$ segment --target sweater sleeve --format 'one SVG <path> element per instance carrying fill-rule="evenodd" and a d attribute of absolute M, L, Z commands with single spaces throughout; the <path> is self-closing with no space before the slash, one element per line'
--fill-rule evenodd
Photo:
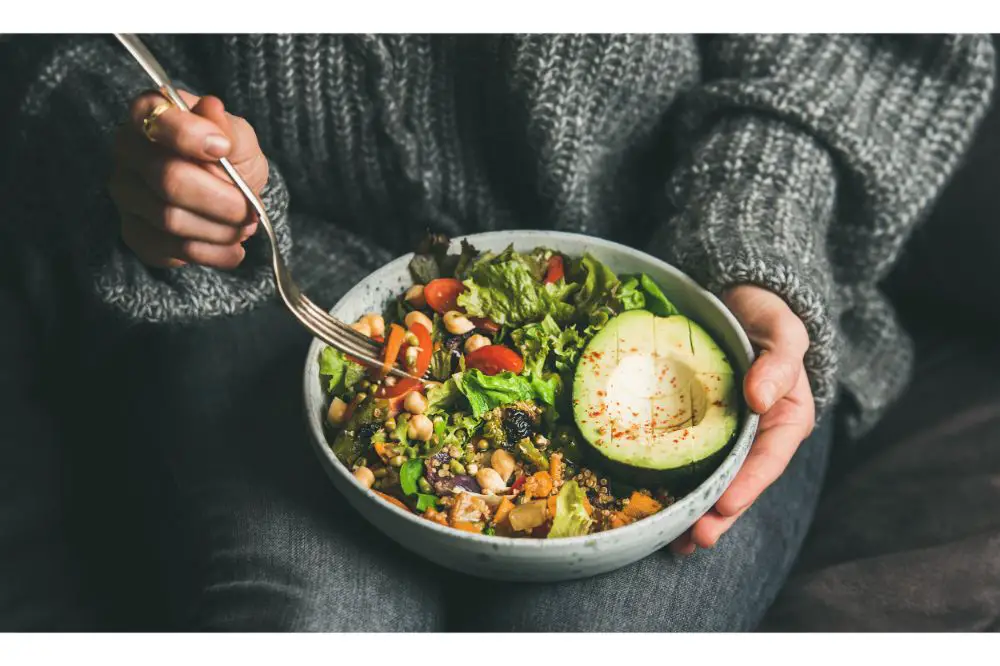
<path fill-rule="evenodd" d="M 246 259 L 237 270 L 225 272 L 192 265 L 170 270 L 147 268 L 120 240 L 120 221 L 106 187 L 112 168 L 112 137 L 116 126 L 126 119 L 131 98 L 154 86 L 122 47 L 110 36 L 66 36 L 13 37 L 0 42 L 0 66 L 5 94 L 0 98 L 0 146 L 0 180 L 8 229 L 15 242 L 45 248 L 46 254 L 60 257 L 66 271 L 72 272 L 80 282 L 92 285 L 92 296 L 130 320 L 159 322 L 185 320 L 233 314 L 250 308 L 273 295 L 267 242 L 261 233 L 248 241 Z M 147 37 L 147 42 L 179 86 L 197 91 L 201 78 L 185 52 L 183 38 Z M 280 174 L 272 167 L 262 198 L 279 237 L 282 251 L 287 255 L 291 244 L 287 221 L 288 194 Z"/>
<path fill-rule="evenodd" d="M 718 293 L 733 284 L 756 284 L 780 294 L 806 325 L 811 341 L 805 362 L 818 408 L 829 406 L 837 392 L 839 321 L 850 307 L 850 294 L 873 289 L 891 268 L 910 230 L 922 218 L 954 170 L 987 106 L 993 82 L 992 44 L 988 36 L 885 37 L 840 35 L 742 35 L 710 37 L 703 43 L 703 82 L 686 97 L 675 141 L 683 145 L 683 156 L 667 187 L 670 222 L 662 226 L 653 239 L 653 249 Z"/>

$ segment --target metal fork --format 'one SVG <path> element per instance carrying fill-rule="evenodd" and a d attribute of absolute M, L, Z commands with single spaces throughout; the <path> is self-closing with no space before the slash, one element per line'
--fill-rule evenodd
<path fill-rule="evenodd" d="M 262 203 L 228 159 L 220 158 L 219 163 L 256 212 L 270 242 L 275 283 L 279 295 L 292 314 L 316 337 L 333 347 L 373 367 L 381 368 L 383 364 L 379 357 L 380 349 L 375 341 L 328 314 L 304 295 L 293 280 L 280 254 L 274 229 Z M 117 38 L 171 102 L 182 111 L 190 112 L 190 108 L 176 90 L 161 65 L 138 37 L 132 34 L 116 34 Z M 418 379 L 394 364 L 388 372 L 395 377 Z"/>

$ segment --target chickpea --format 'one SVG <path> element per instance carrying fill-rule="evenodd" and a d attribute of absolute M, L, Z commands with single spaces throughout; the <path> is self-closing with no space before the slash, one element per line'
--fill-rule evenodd
<path fill-rule="evenodd" d="M 340 399 L 335 397 L 330 404 L 327 415 L 327 420 L 330 425 L 336 427 L 342 426 L 346 418 L 347 403 Z"/>
<path fill-rule="evenodd" d="M 412 286 L 405 292 L 404 299 L 413 307 L 419 309 L 425 308 L 427 304 L 424 294 L 424 286 L 418 284 Z"/>
<path fill-rule="evenodd" d="M 379 313 L 367 313 L 359 320 L 363 322 L 367 322 L 370 330 L 370 336 L 375 336 L 384 337 L 385 331 L 385 326 L 384 319 Z"/>
<path fill-rule="evenodd" d="M 422 350 L 418 347 L 411 347 L 413 346 L 407 348 L 404 359 L 406 366 L 409 371 L 413 372 L 416 366 L 419 355 Z"/>
<path fill-rule="evenodd" d="M 353 329 L 359 332 L 368 337 L 372 337 L 372 332 L 371 327 L 369 322 L 362 319 L 350 325 Z"/>
<path fill-rule="evenodd" d="M 427 409 L 427 400 L 422 394 L 417 391 L 412 391 L 403 399 L 403 408 L 411 414 L 420 415 Z"/>
<path fill-rule="evenodd" d="M 478 483 L 484 491 L 496 493 L 506 489 L 506 485 L 500 474 L 496 470 L 489 468 L 478 469 L 478 471 L 475 476 Z"/>
<path fill-rule="evenodd" d="M 375 480 L 375 476 L 371 469 L 363 466 L 358 468 L 354 472 L 354 477 L 359 481 L 367 488 L 371 488 L 373 485 Z"/>
<path fill-rule="evenodd" d="M 418 311 L 413 311 L 405 315 L 404 322 L 408 328 L 412 328 L 416 324 L 420 324 L 429 332 L 433 331 L 433 323 L 426 315 Z"/>
<path fill-rule="evenodd" d="M 443 315 L 444 326 L 448 332 L 457 335 L 462 335 L 471 331 L 475 328 L 474 324 L 466 317 L 461 313 L 457 311 L 449 311 Z"/>
<path fill-rule="evenodd" d="M 407 429 L 407 438 L 426 442 L 430 439 L 433 433 L 433 424 L 427 417 L 422 414 L 415 414 L 409 421 Z"/>
<path fill-rule="evenodd" d="M 503 449 L 496 449 L 491 456 L 490 464 L 493 470 L 497 472 L 499 476 L 504 484 L 514 472 L 515 465 L 515 461 L 512 455 Z"/>
<path fill-rule="evenodd" d="M 490 339 L 480 334 L 476 334 L 471 336 L 465 341 L 464 348 L 465 353 L 471 353 L 483 347 L 491 345 Z"/>

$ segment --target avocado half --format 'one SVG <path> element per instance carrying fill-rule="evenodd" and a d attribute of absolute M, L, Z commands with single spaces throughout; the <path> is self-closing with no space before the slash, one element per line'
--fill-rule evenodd
<path fill-rule="evenodd" d="M 631 310 L 612 318 L 587 346 L 576 369 L 573 390 L 574 419 L 582 435 L 612 474 L 634 483 L 666 485 L 677 489 L 693 487 L 707 477 L 725 456 L 737 427 L 739 408 L 736 377 L 724 352 L 698 324 L 683 316 L 659 317 L 645 310 Z"/>

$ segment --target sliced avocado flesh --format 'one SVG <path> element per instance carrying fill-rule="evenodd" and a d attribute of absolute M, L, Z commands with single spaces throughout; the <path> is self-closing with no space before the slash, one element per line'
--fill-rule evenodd
<path fill-rule="evenodd" d="M 581 433 L 601 457 L 632 477 L 665 480 L 702 470 L 725 450 L 736 430 L 738 409 L 735 376 L 724 352 L 698 324 L 681 315 L 658 317 L 645 310 L 632 310 L 612 318 L 587 346 L 578 365 L 574 382 L 574 416 Z"/>

